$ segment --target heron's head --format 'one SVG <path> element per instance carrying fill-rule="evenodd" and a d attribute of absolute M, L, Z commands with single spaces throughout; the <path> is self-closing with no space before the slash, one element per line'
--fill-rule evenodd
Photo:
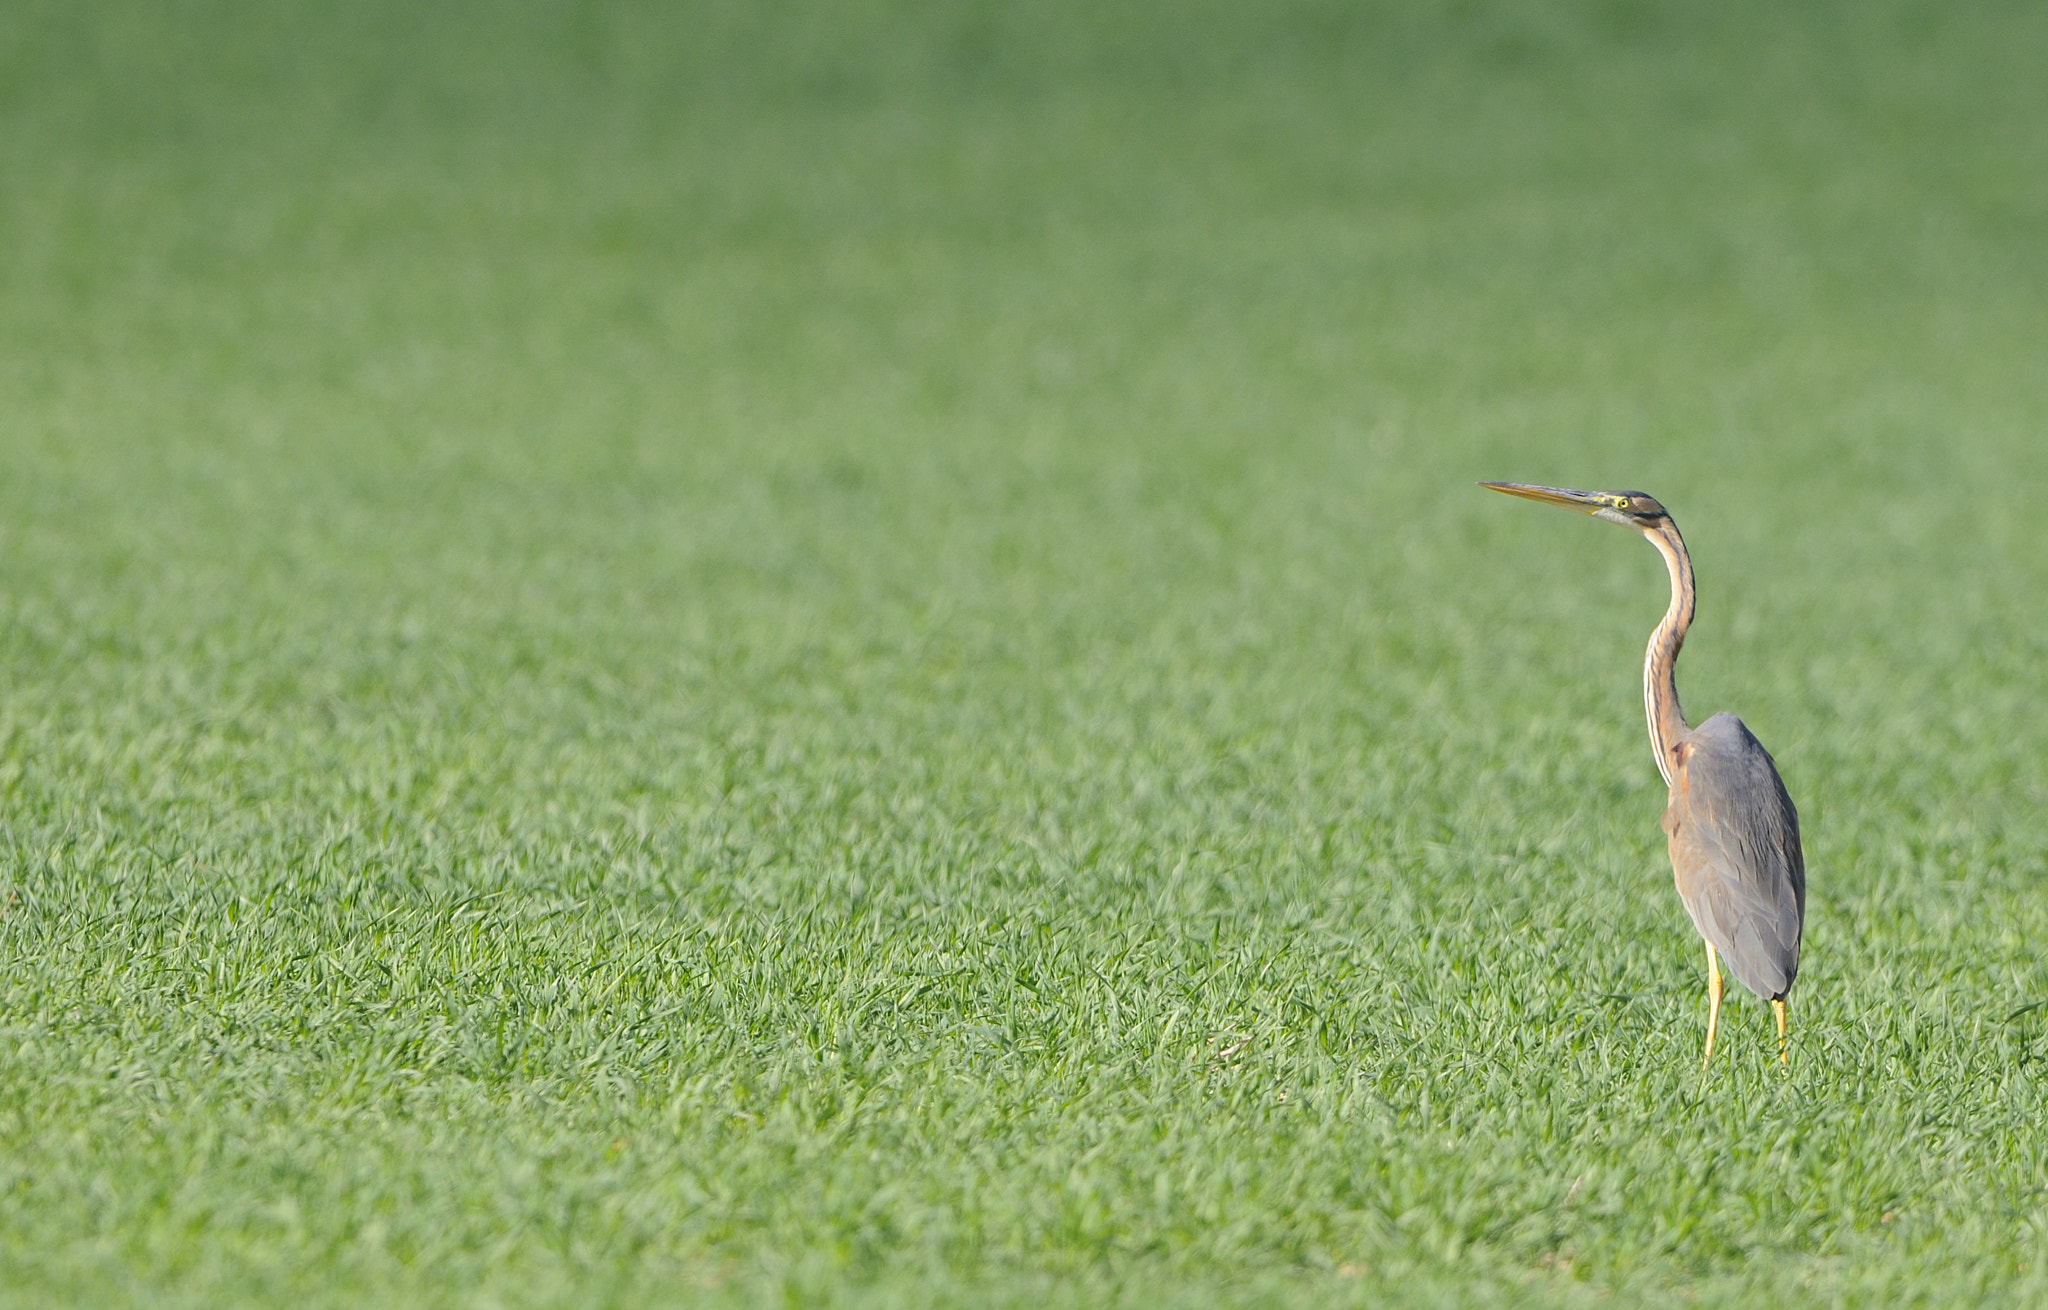
<path fill-rule="evenodd" d="M 1648 533 L 1670 522 L 1670 515 L 1656 499 L 1640 491 L 1585 491 L 1510 483 L 1485 482 L 1479 485 L 1510 495 L 1565 508 Z"/>

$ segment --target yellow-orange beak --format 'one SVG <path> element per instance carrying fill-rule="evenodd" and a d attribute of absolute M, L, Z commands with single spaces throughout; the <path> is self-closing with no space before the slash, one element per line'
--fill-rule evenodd
<path fill-rule="evenodd" d="M 1597 493 L 1578 490 L 1502 482 L 1481 482 L 1481 486 L 1509 495 L 1590 514 L 1612 508 L 1613 501 L 1610 493 Z"/>

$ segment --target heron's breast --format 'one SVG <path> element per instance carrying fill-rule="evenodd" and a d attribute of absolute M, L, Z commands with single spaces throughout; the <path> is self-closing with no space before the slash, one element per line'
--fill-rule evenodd
<path fill-rule="evenodd" d="M 1667 806 L 1661 818 L 1661 825 L 1669 838 L 1676 842 L 1684 823 L 1683 810 L 1690 801 L 1690 780 L 1687 766 L 1693 752 L 1691 742 L 1681 742 L 1670 750 L 1673 766 L 1667 797 Z"/>
<path fill-rule="evenodd" d="M 1692 743 L 1682 743 L 1673 750 L 1675 766 L 1661 825 L 1667 836 L 1667 844 L 1677 890 L 1690 909 L 1693 904 L 1695 893 L 1701 886 L 1708 861 L 1693 829 L 1698 817 L 1693 812 L 1693 797 L 1687 765 L 1693 753 Z"/>

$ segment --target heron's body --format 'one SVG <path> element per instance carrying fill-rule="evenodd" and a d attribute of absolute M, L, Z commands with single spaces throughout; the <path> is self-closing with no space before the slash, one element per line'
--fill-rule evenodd
<path fill-rule="evenodd" d="M 1786 999 L 1798 970 L 1805 900 L 1805 874 L 1797 814 L 1770 755 L 1740 720 L 1726 713 L 1714 715 L 1694 730 L 1685 723 L 1675 684 L 1675 663 L 1694 613 L 1694 588 L 1690 558 L 1674 523 L 1659 503 L 1641 492 L 1588 492 L 1487 482 L 1494 490 L 1587 513 L 1638 530 L 1665 559 L 1672 584 L 1671 606 L 1650 637 L 1644 668 L 1645 707 L 1653 753 L 1670 793 L 1663 821 L 1679 896 L 1708 947 L 1710 1011 L 1704 1061 L 1712 1055 L 1723 993 L 1718 963 L 1725 961 L 1740 982 L 1774 1006 L 1785 1059 Z"/>
<path fill-rule="evenodd" d="M 1663 819 L 1678 892 L 1699 933 L 1741 983 L 1764 1000 L 1783 1001 L 1796 977 L 1804 911 L 1804 870 L 1796 812 L 1768 753 L 1738 718 L 1724 712 L 1710 718 L 1678 744 L 1668 803 Z"/>

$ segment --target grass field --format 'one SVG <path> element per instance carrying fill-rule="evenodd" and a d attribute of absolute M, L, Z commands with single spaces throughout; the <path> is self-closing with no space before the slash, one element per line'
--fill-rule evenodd
<path fill-rule="evenodd" d="M 2048 1301 L 2048 549 L 2048 10 L 2024 4 L 1096 4 L 10 4 L 0 36 L 0 1306 L 1093 1305 L 2038 1305 Z M 1666 583 L 1654 553 L 1618 530 L 1479 492 L 1481 477 L 1651 490 L 1689 534 L 1703 596 L 1679 678 L 1694 718 L 1731 708 L 1773 749 L 1804 818 L 1812 887 L 1789 1078 L 1747 993 L 1702 1081 L 1703 955 L 1671 887 L 1636 679 Z"/>

